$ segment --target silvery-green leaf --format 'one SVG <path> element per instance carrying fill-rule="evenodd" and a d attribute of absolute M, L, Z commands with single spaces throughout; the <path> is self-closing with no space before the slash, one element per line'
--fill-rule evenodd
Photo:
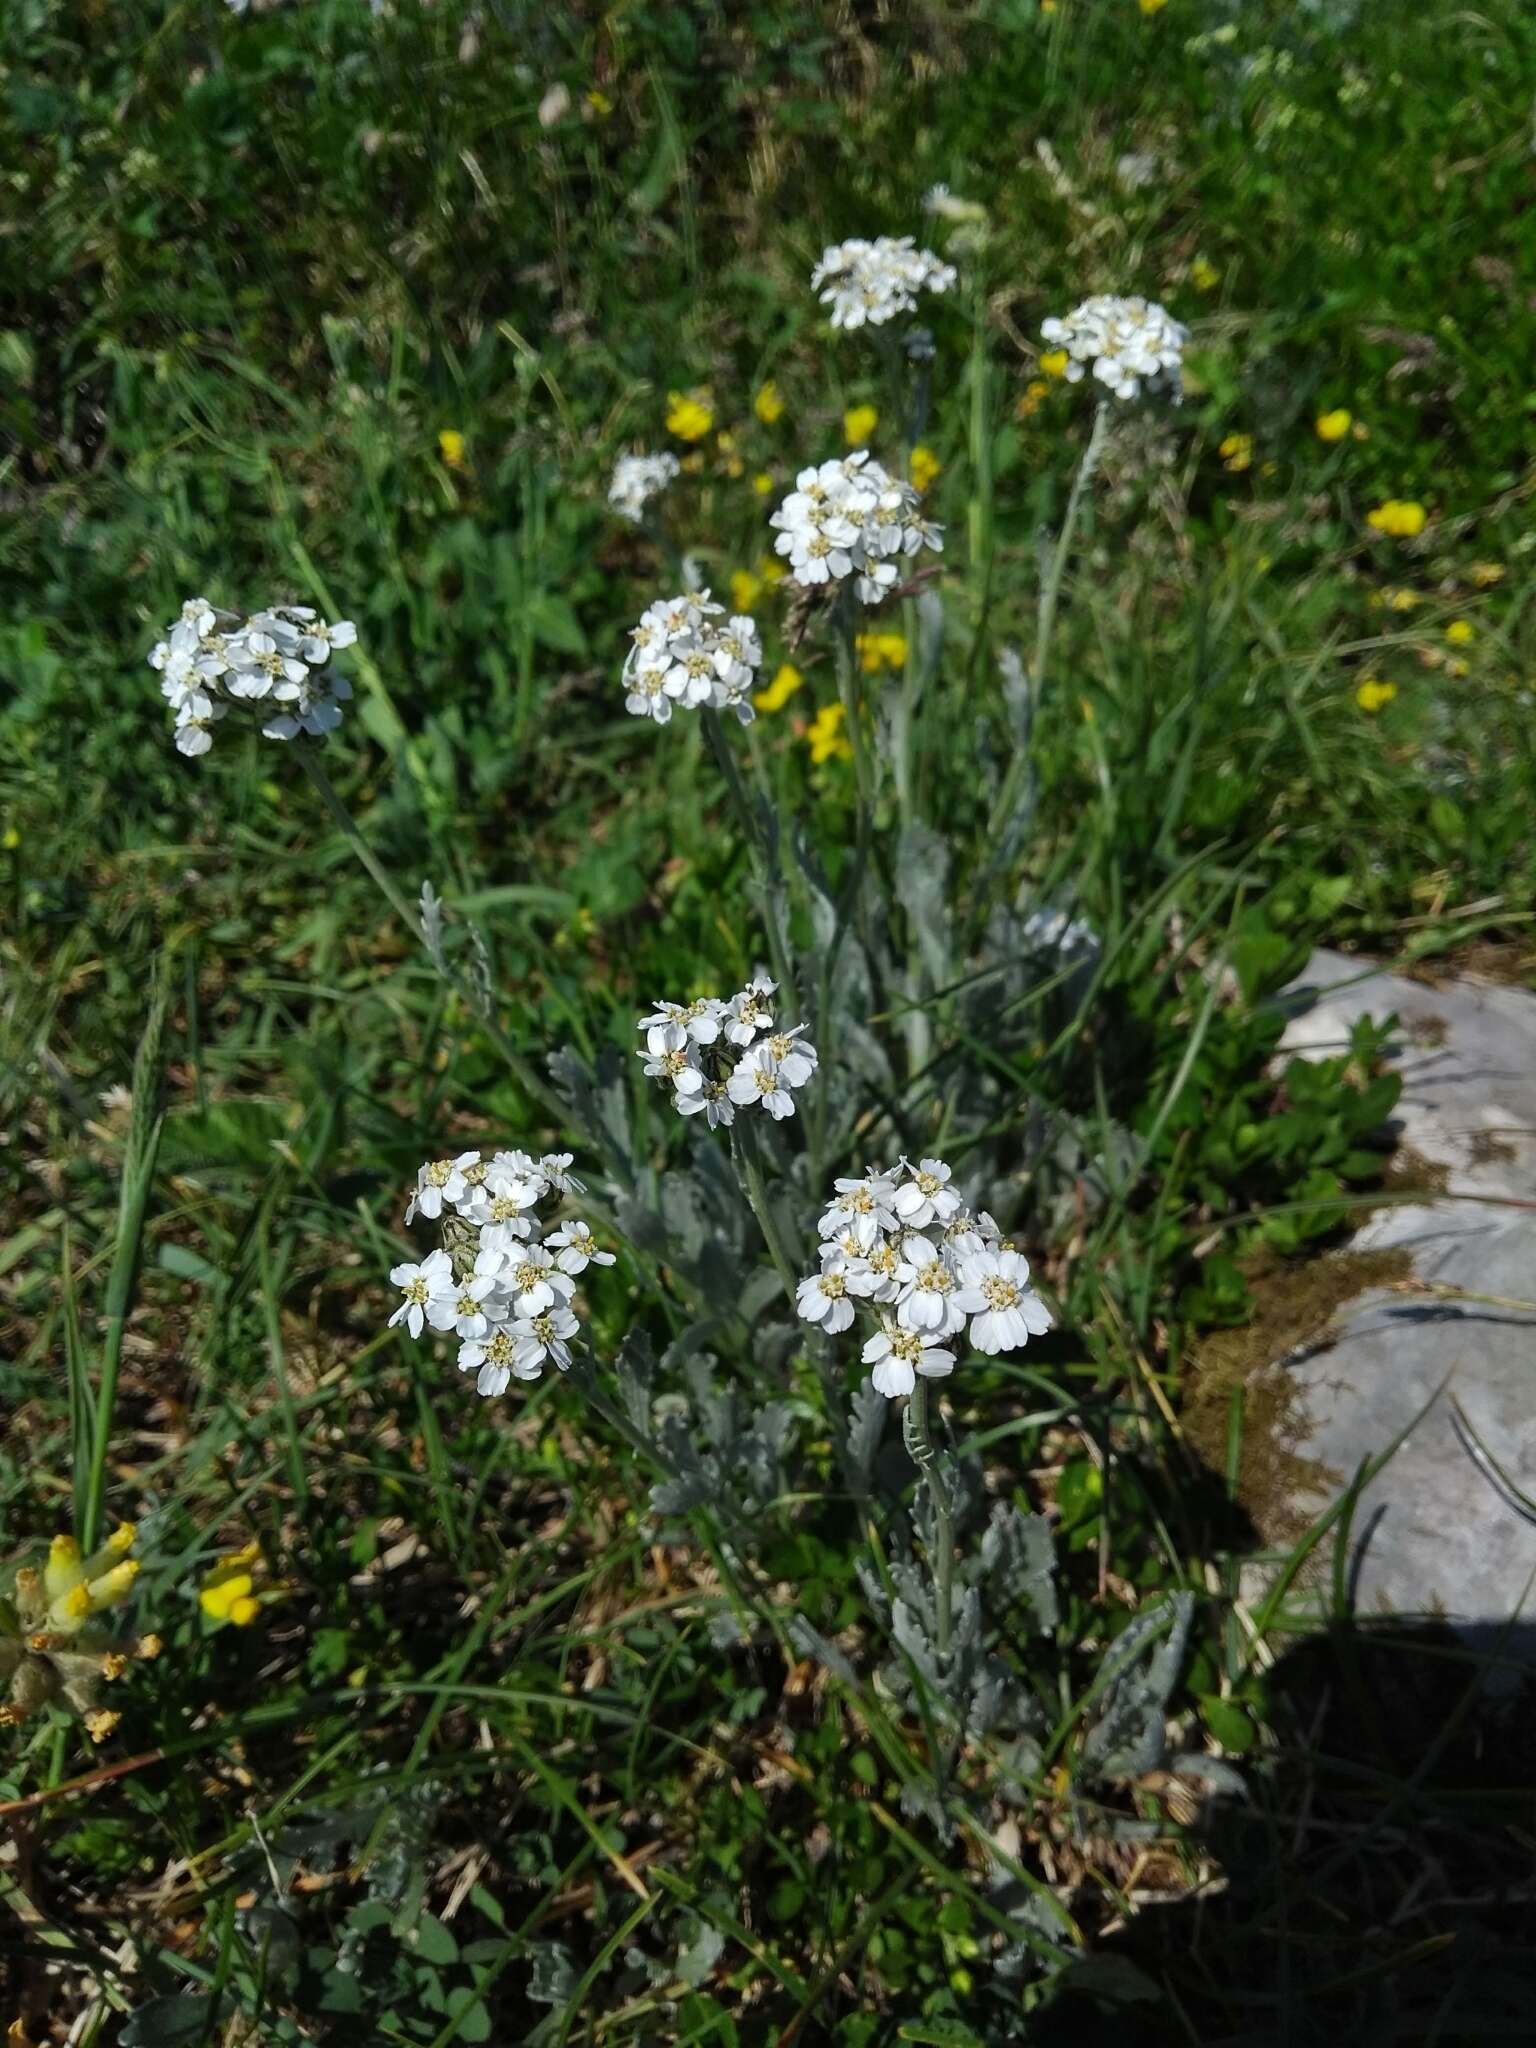
<path fill-rule="evenodd" d="M 1036 1628 L 1043 1633 L 1058 1626 L 1059 1606 L 1055 1581 L 1055 1557 L 1049 1526 L 1042 1516 L 1025 1516 L 1011 1503 L 997 1504 L 981 1544 L 982 1566 L 992 1590 L 993 1604 L 999 1611 L 1016 1603 L 1025 1603 L 1032 1613 Z"/>

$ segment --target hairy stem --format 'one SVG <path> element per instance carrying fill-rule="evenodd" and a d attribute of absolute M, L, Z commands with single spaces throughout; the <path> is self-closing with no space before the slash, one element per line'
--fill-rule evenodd
<path fill-rule="evenodd" d="M 948 1487 L 929 1433 L 928 1382 L 918 1375 L 906 1409 L 903 1431 L 907 1449 L 927 1488 L 933 1518 L 934 1544 L 930 1562 L 935 1588 L 936 1644 L 941 1655 L 948 1655 L 952 1629 L 954 1552 L 952 1518 Z"/>

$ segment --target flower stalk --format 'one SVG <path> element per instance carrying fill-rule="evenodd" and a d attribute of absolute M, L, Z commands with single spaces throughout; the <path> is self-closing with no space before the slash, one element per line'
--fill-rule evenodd
<path fill-rule="evenodd" d="M 952 1514 L 948 1484 L 930 1435 L 928 1380 L 918 1377 L 908 1400 L 903 1420 L 904 1443 L 926 1487 L 932 1516 L 933 1542 L 929 1560 L 935 1587 L 935 1640 L 940 1655 L 948 1656 L 952 1630 L 954 1550 Z"/>

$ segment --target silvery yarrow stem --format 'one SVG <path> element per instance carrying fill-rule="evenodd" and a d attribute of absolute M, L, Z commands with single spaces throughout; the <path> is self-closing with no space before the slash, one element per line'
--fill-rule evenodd
<path fill-rule="evenodd" d="M 952 1513 L 947 1475 L 942 1471 L 929 1431 L 928 1388 L 926 1379 L 917 1379 L 903 1418 L 903 1440 L 926 1488 L 932 1516 L 933 1544 L 930 1562 L 935 1588 L 936 1646 L 941 1656 L 949 1654 L 952 1626 L 954 1551 Z"/>
<path fill-rule="evenodd" d="M 787 893 L 775 843 L 771 839 L 761 811 L 753 803 L 719 715 L 711 708 L 702 713 L 703 726 L 740 826 L 759 899 L 772 970 L 789 1009 L 798 1010 L 800 1006 L 788 924 Z"/>
<path fill-rule="evenodd" d="M 1043 686 L 1065 571 L 1087 490 L 1097 470 L 1108 433 L 1110 409 L 1106 400 L 1097 405 L 1089 439 L 1071 486 L 1060 532 L 1051 551 L 1041 593 L 1030 687 L 1037 697 Z M 1026 750 L 1015 750 L 990 814 L 986 839 L 987 846 L 998 846 L 1015 809 L 1030 764 Z"/>

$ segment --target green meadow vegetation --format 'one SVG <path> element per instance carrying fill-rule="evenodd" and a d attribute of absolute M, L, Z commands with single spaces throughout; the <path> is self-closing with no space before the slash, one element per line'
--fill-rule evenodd
<path fill-rule="evenodd" d="M 618 0 L 359 1 L 9 0 L 0 23 L 0 1698 L 0 2019 L 11 2045 L 836 2044 L 1474 2042 L 1528 2038 L 1530 1754 L 1483 1725 L 1476 1658 L 1378 1643 L 1350 1627 L 1342 1571 L 1309 1609 L 1299 1595 L 1351 1505 L 1273 1554 L 1239 1500 L 1244 1400 L 1193 1417 L 1197 1360 L 1393 1187 L 1385 1017 L 1323 1063 L 1277 1063 L 1282 989 L 1320 943 L 1431 974 L 1468 962 L 1528 983 L 1536 860 L 1533 16 L 1516 0 L 1446 11 L 1383 0 Z M 888 1402 L 847 1334 L 825 1338 L 794 1311 L 834 1176 L 932 1154 L 1026 1255 L 1053 1328 Z M 581 1354 L 483 1400 L 447 1337 L 393 1329 L 390 1270 L 438 1241 L 404 1213 L 422 1161 L 505 1148 L 572 1156 L 607 1264 L 580 1271 Z M 180 754 L 149 653 L 193 595 L 240 615 L 290 604 L 356 623 L 342 724 L 284 745 L 226 719 L 203 757 Z M 637 1017 L 740 989 L 761 968 L 797 997 L 820 1060 L 784 1122 L 682 1120 L 635 1056 Z M 863 618 L 787 580 L 769 519 L 802 471 L 859 447 L 915 485 L 943 536 Z M 703 586 L 758 625 L 757 718 L 629 716 L 620 672 L 646 605 Z M 1187 327 L 1181 402 L 1068 380 L 1040 328 L 1094 293 L 1145 294 Z M 809 281 L 826 245 L 909 234 L 957 271 L 908 323 L 834 330 Z M 607 501 L 621 455 L 670 450 L 680 471 L 635 523 Z"/>

